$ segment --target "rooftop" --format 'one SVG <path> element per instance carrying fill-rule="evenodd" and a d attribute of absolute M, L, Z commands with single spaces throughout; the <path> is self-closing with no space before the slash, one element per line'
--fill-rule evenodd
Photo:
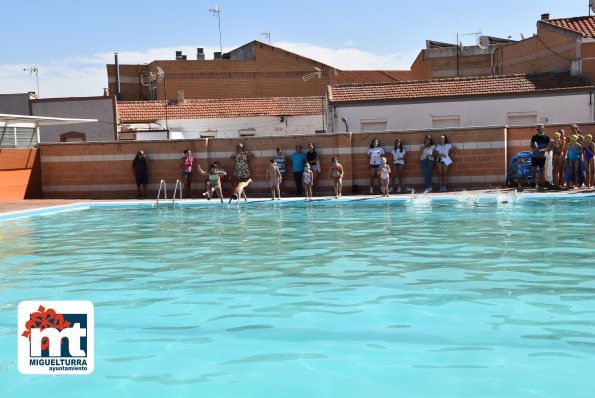
<path fill-rule="evenodd" d="M 587 90 L 591 90 L 595 87 L 592 82 L 584 77 L 558 73 L 546 73 L 542 74 L 508 75 L 416 81 L 410 81 L 376 84 L 357 84 L 341 85 L 330 88 L 329 100 L 334 103 L 341 103 L 371 101 L 385 101 L 438 98 L 476 96 L 522 94 Z"/>
<path fill-rule="evenodd" d="M 181 103 L 168 103 L 167 108 L 167 117 L 171 119 L 197 119 L 220 118 L 252 117 L 267 116 L 290 116 L 321 115 L 323 106 L 322 97 L 282 97 L 260 98 L 222 99 L 189 99 Z M 148 122 L 165 119 L 165 101 L 130 101 L 117 103 L 118 119 L 124 123 L 143 122 Z"/>
<path fill-rule="evenodd" d="M 411 71 L 407 70 L 349 70 L 339 72 L 335 78 L 335 84 L 369 83 L 387 83 L 408 80 L 410 80 Z"/>
<path fill-rule="evenodd" d="M 557 19 L 544 19 L 540 20 L 540 22 L 580 34 L 584 37 L 588 37 L 591 38 L 595 37 L 595 16 L 586 16 L 582 17 L 567 18 Z"/>

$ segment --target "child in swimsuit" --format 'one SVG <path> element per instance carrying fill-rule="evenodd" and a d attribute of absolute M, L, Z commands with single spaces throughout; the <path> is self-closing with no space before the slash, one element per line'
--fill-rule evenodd
<path fill-rule="evenodd" d="M 343 167 L 338 161 L 338 157 L 332 157 L 331 162 L 332 162 L 331 169 L 331 177 L 334 181 L 335 198 L 341 197 L 342 187 L 343 171 Z"/>
<path fill-rule="evenodd" d="M 556 186 L 562 186 L 562 173 L 563 167 L 561 163 L 563 163 L 563 144 L 561 140 L 561 133 L 558 131 L 553 134 L 553 139 L 548 145 L 548 149 L 552 154 L 552 164 L 553 184 Z"/>
<path fill-rule="evenodd" d="M 389 197 L 389 182 L 391 170 L 390 166 L 387 164 L 387 160 L 384 156 L 381 159 L 381 164 L 377 172 L 380 176 L 381 184 L 382 197 Z"/>
<path fill-rule="evenodd" d="M 303 185 L 305 192 L 305 200 L 312 200 L 312 194 L 313 178 L 313 173 L 309 164 L 305 162 L 304 166 L 303 177 Z"/>
<path fill-rule="evenodd" d="M 591 188 L 595 186 L 595 162 L 594 158 L 595 150 L 595 144 L 592 139 L 592 134 L 587 134 L 584 139 L 583 147 L 585 168 L 586 174 L 586 179 L 585 183 L 587 187 Z"/>
<path fill-rule="evenodd" d="M 208 176 L 209 180 L 209 186 L 208 191 L 203 193 L 203 197 L 207 197 L 209 201 L 215 191 L 218 195 L 223 205 L 223 197 L 221 185 L 221 177 L 225 176 L 227 173 L 221 170 L 218 170 L 215 164 L 211 164 L 207 173 L 198 165 L 198 172 L 204 176 Z"/>
<path fill-rule="evenodd" d="M 570 136 L 570 141 L 567 148 L 568 173 L 568 174 L 570 176 L 569 187 L 579 188 L 578 187 L 580 183 L 579 177 L 580 165 L 580 156 L 582 151 L 582 147 L 577 141 L 578 137 L 575 133 L 574 135 Z"/>
<path fill-rule="evenodd" d="M 253 181 L 250 178 L 245 181 L 240 181 L 236 186 L 234 190 L 234 192 L 231 196 L 228 203 L 228 207 L 233 199 L 237 199 L 237 200 L 236 208 L 239 208 L 241 199 L 243 193 L 245 188 Z M 245 193 L 244 196 L 245 200 L 247 200 L 245 197 Z"/>
<path fill-rule="evenodd" d="M 271 159 L 268 167 L 266 171 L 266 177 L 269 181 L 269 185 L 271 189 L 272 201 L 276 198 L 280 201 L 280 184 L 282 180 L 282 176 L 280 171 L 276 163 L 276 159 Z"/>

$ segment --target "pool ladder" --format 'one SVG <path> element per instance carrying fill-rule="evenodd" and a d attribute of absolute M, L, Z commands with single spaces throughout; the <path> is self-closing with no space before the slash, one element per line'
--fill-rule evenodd
<path fill-rule="evenodd" d="M 167 201 L 167 186 L 165 180 L 161 180 L 156 201 L 157 205 L 159 204 L 159 200 L 160 200 L 162 189 L 163 191 L 163 200 Z M 175 204 L 175 200 L 176 194 L 178 191 L 179 193 L 179 200 L 182 200 L 182 187 L 179 178 L 176 182 L 173 194 L 172 200 L 172 204 Z M 179 187 L 179 191 L 178 190 Z"/>

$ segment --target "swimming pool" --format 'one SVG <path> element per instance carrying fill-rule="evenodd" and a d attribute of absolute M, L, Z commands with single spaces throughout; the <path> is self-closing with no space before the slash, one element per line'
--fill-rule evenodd
<path fill-rule="evenodd" d="M 139 206 L 90 208 L 1 222 L 0 227 L 0 294 L 0 386 L 7 397 L 31 388 L 46 393 L 81 393 L 92 397 L 119 396 L 296 396 L 509 397 L 513 396 L 592 397 L 595 353 L 595 248 L 590 220 L 595 216 L 595 200 L 587 197 L 576 199 L 513 196 L 483 197 L 467 195 L 441 200 L 420 195 L 404 200 L 369 200 L 248 204 L 239 211 L 215 206 Z M 90 376 L 24 376 L 16 368 L 16 307 L 21 300 L 89 300 L 95 304 L 95 370 Z"/>

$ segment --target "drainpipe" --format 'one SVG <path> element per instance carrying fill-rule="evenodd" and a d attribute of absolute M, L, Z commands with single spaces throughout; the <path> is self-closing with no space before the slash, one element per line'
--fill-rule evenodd
<path fill-rule="evenodd" d="M 117 100 L 121 100 L 121 96 L 120 77 L 120 73 L 118 59 L 118 54 L 116 51 L 114 54 L 115 63 L 116 81 L 116 96 Z"/>
<path fill-rule="evenodd" d="M 508 171 L 508 126 L 505 126 L 504 129 L 504 179 L 505 183 L 506 183 Z"/>

